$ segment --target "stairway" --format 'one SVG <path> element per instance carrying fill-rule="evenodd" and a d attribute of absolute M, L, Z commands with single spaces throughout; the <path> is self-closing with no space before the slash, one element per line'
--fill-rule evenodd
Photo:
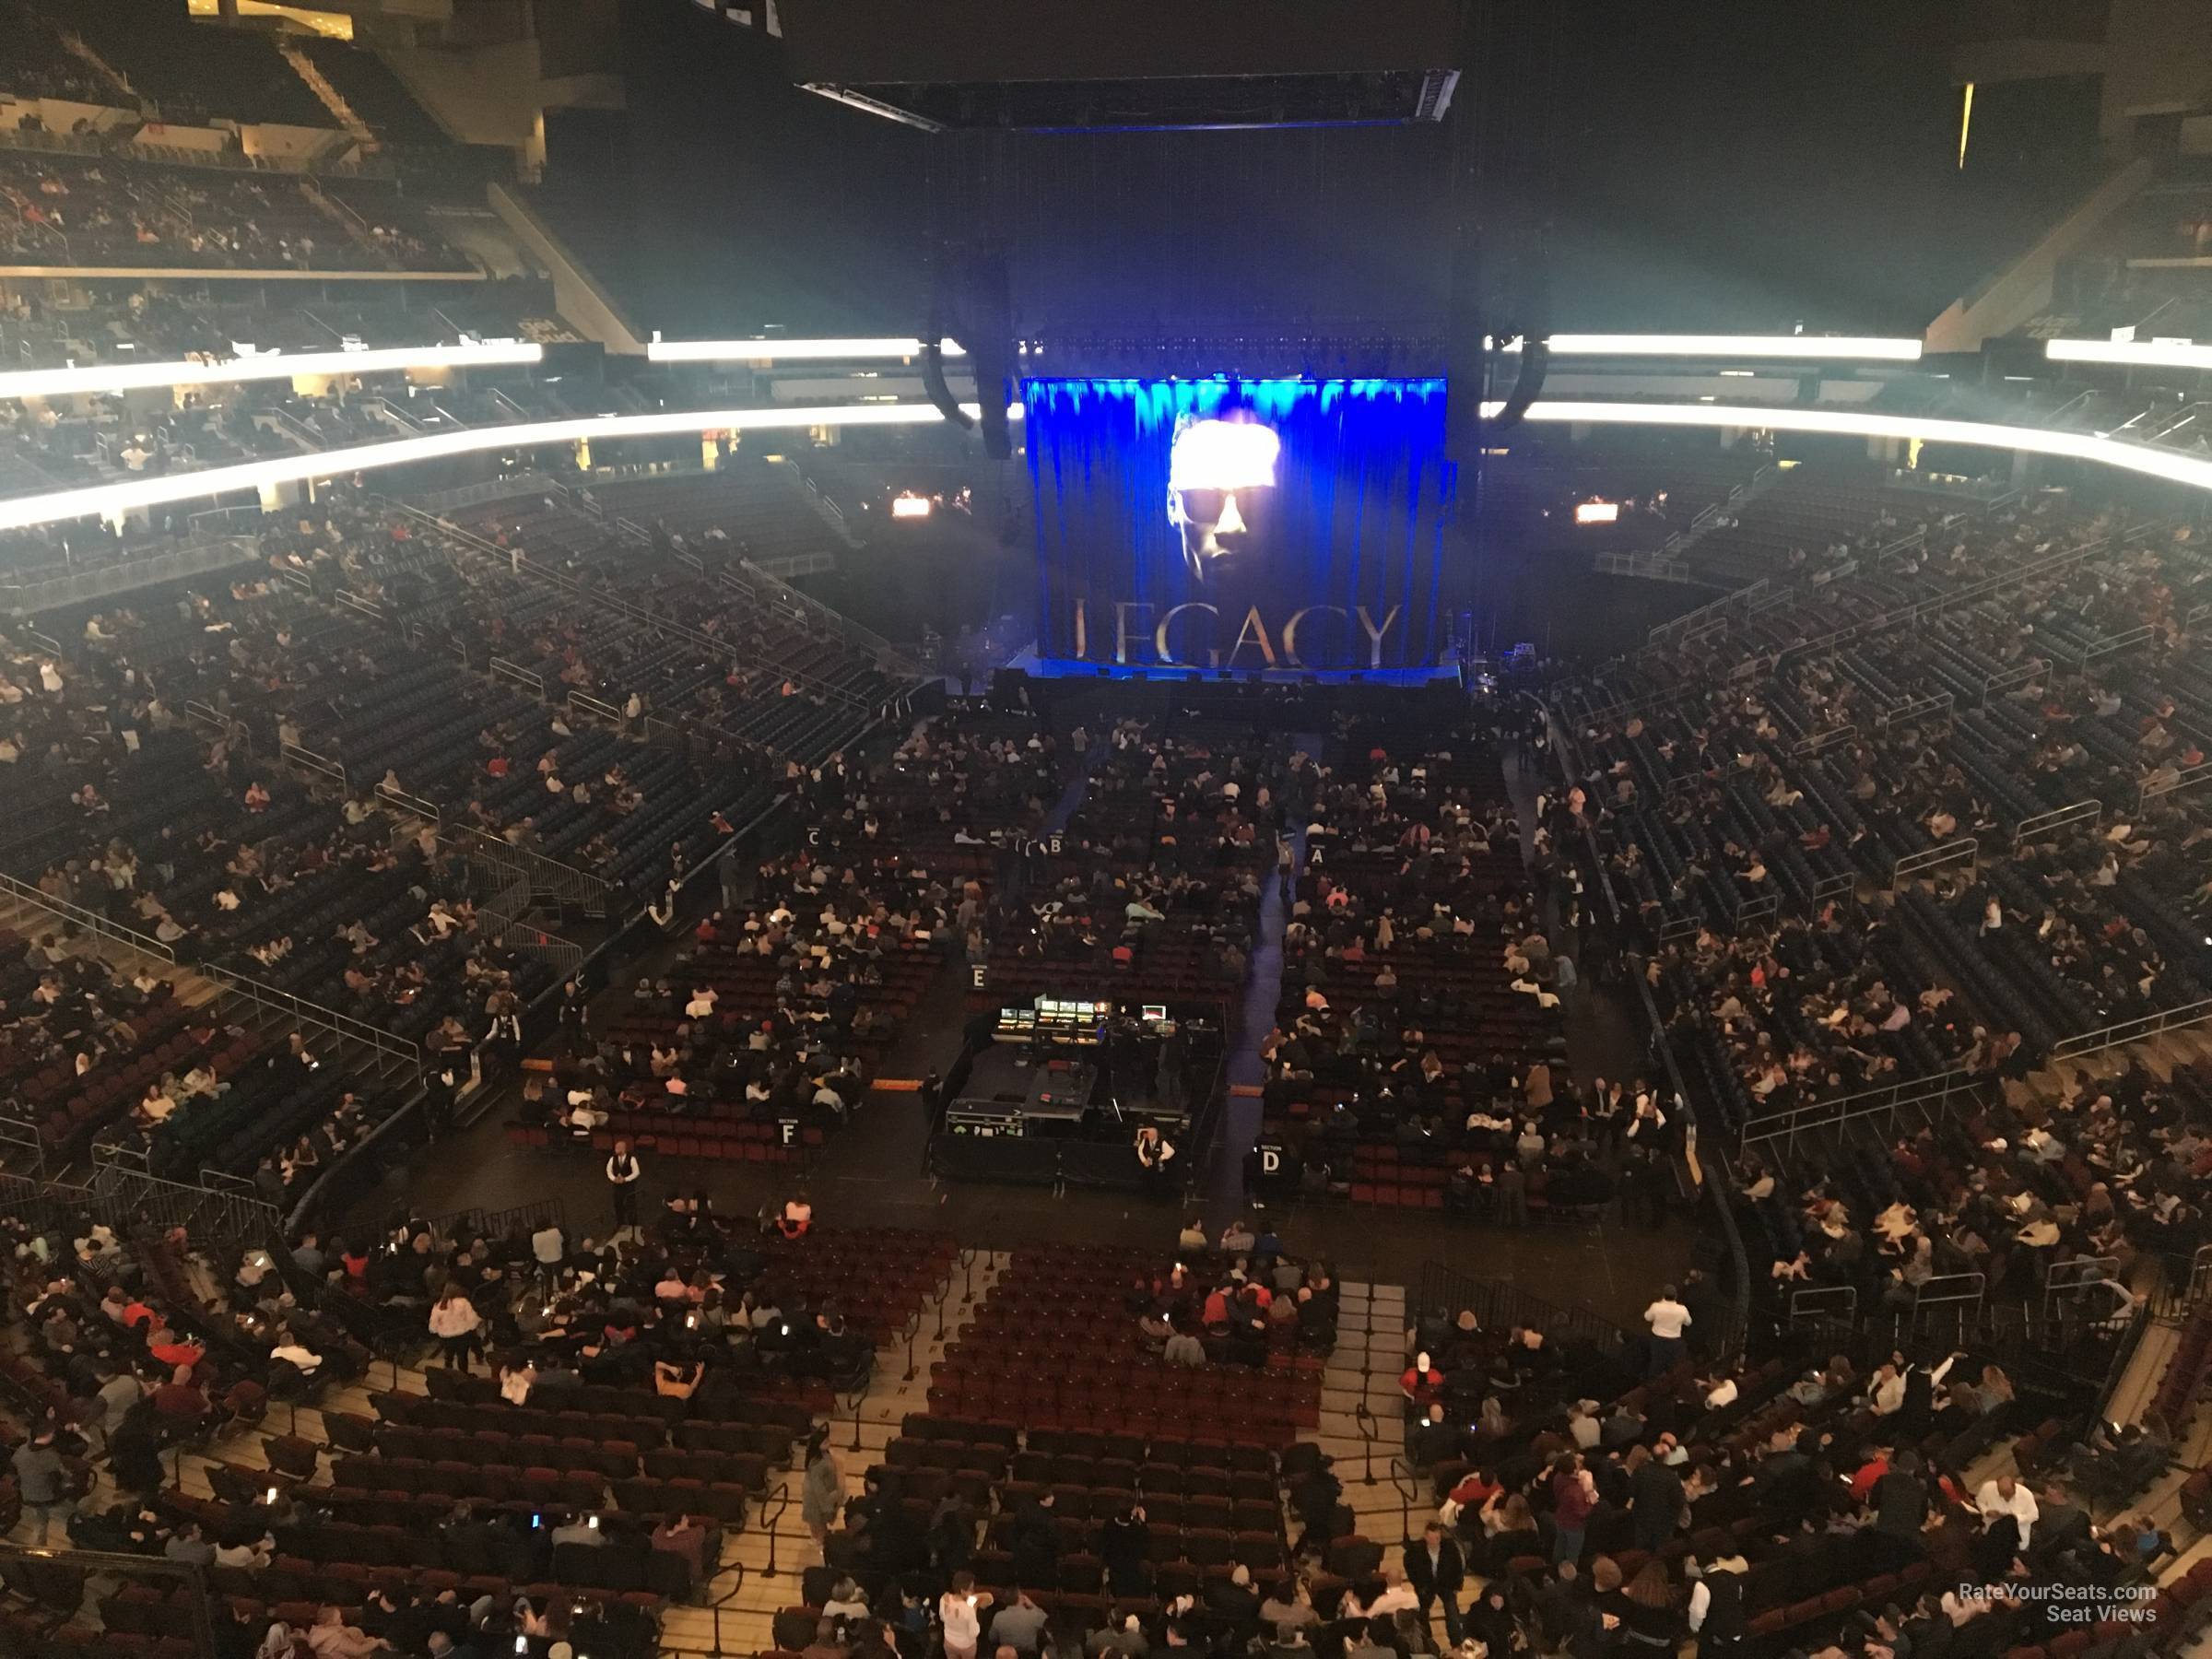
<path fill-rule="evenodd" d="M 354 138 L 366 144 L 374 144 L 374 135 L 311 57 L 300 47 L 287 42 L 279 36 L 275 38 L 277 51 L 333 116 L 342 129 Z"/>
<path fill-rule="evenodd" d="M 1344 1503 L 1353 1511 L 1356 1533 L 1384 1547 L 1385 1559 L 1394 1562 L 1396 1547 L 1436 1506 L 1406 1456 L 1400 1378 L 1407 1364 L 1406 1341 L 1410 1324 L 1405 1286 L 1341 1282 L 1336 1347 L 1324 1366 L 1319 1430 L 1300 1439 L 1319 1444 L 1342 1485 Z M 1435 1636 L 1441 1645 L 1444 1638 L 1440 1619 Z"/>
<path fill-rule="evenodd" d="M 725 1538 L 720 1569 L 697 1605 L 670 1605 L 663 1617 L 662 1653 L 765 1653 L 776 1650 L 772 1628 L 775 1613 L 805 1603 L 800 1573 L 822 1559 L 802 1521 L 799 1500 L 804 1470 L 794 1467 L 771 1472 L 770 1491 L 741 1531 Z M 878 1352 L 868 1387 L 856 1400 L 847 1399 L 830 1425 L 830 1446 L 839 1461 L 848 1496 L 861 1493 L 865 1468 L 880 1460 L 907 1414 L 925 1411 L 931 1368 L 1011 1258 L 1004 1253 L 979 1252 L 954 1268 L 947 1288 L 935 1303 L 924 1305 L 912 1349 L 913 1377 L 908 1378 L 908 1349 L 900 1344 Z M 760 1523 L 764 1514 L 775 1516 L 767 1531 Z M 769 1576 L 772 1540 L 774 1576 Z"/>

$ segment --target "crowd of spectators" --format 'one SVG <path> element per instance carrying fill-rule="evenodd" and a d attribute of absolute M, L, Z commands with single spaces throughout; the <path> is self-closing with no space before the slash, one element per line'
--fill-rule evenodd
<path fill-rule="evenodd" d="M 466 258 L 437 237 L 390 193 L 271 172 L 248 173 L 170 166 L 110 152 L 98 156 L 0 152 L 0 229 L 12 263 L 39 265 L 252 268 L 302 270 L 469 270 Z M 324 206 L 349 194 L 359 196 L 359 205 Z"/>
<path fill-rule="evenodd" d="M 1096 737 L 1081 724 L 1070 733 L 1070 750 L 1091 757 L 1085 797 L 1066 826 L 1058 852 L 1036 849 L 1025 890 L 987 941 L 969 937 L 970 954 L 985 946 L 994 982 L 1009 990 L 1077 994 L 1073 988 L 1124 982 L 1124 996 L 1225 998 L 1248 977 L 1259 899 L 1274 865 L 1285 816 L 1312 782 L 1310 761 L 1252 750 L 1251 731 L 1176 713 L 1161 724 L 1123 719 Z"/>
<path fill-rule="evenodd" d="M 1712 1287 L 1664 1290 L 1645 1315 L 1653 1337 L 1619 1355 L 1478 1328 L 1471 1314 L 1426 1313 L 1412 1337 L 1423 1352 L 1406 1379 L 1412 1455 L 1441 1501 L 1437 1523 L 1406 1547 L 1404 1575 L 1422 1615 L 1441 1596 L 1453 1633 L 1582 1654 L 1671 1649 L 1692 1636 L 1705 1648 L 1965 1654 L 2015 1651 L 2064 1632 L 2066 1599 L 2148 1606 L 2152 1573 L 2175 1545 L 2147 1521 L 2095 1522 L 2055 1445 L 2045 1465 L 2012 1470 L 1983 1455 L 2035 1424 L 2043 1411 L 1995 1365 L 1965 1353 L 1893 1354 L 1863 1373 L 1842 1356 L 1730 1365 L 1704 1343 Z M 2141 1487 L 2167 1465 L 2157 1433 L 2099 1427 L 2070 1461 Z M 1454 1604 L 1476 1574 L 1487 1589 L 1464 1614 Z M 1332 1498 L 1325 1483 L 1300 1508 L 1322 1512 Z"/>
<path fill-rule="evenodd" d="M 1503 789 L 1498 734 L 1485 728 L 1409 744 L 1394 729 L 1339 732 L 1335 764 L 1322 770 L 1304 812 L 1283 947 L 1285 970 L 1276 1028 L 1263 1043 L 1269 1116 L 1279 1122 L 1303 1189 L 1388 1203 L 1414 1202 L 1521 1226 L 1536 1210 L 1585 1215 L 1608 1203 L 1617 1190 L 1614 1153 L 1631 1148 L 1638 1175 L 1665 1145 L 1658 1118 L 1635 1122 L 1635 1102 L 1649 1088 L 1599 1084 L 1592 1118 L 1565 1073 L 1560 1010 L 1579 982 L 1572 954 L 1554 951 L 1516 818 Z M 1535 879 L 1554 885 L 1547 830 L 1538 830 Z"/>

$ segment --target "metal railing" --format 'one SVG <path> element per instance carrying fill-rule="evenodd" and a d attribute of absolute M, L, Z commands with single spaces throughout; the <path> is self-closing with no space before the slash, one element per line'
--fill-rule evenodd
<path fill-rule="evenodd" d="M 1858 1298 L 1855 1287 L 1845 1285 L 1830 1286 L 1802 1286 L 1793 1289 L 1786 1315 L 1793 1325 L 1807 1319 L 1836 1320 L 1846 1325 L 1855 1325 Z"/>
<path fill-rule="evenodd" d="M 2138 814 L 2153 800 L 2192 787 L 2212 777 L 2212 761 L 2206 761 L 2191 768 L 2182 769 L 2163 777 L 2154 774 L 2144 781 L 2139 788 L 2136 810 Z"/>
<path fill-rule="evenodd" d="M 2147 625 L 2087 643 L 2075 657 L 2074 665 L 2077 672 L 2082 671 L 2092 662 L 2147 642 L 2155 637 L 2155 629 Z"/>
<path fill-rule="evenodd" d="M 235 1244 L 275 1241 L 278 1236 L 278 1210 L 252 1189 L 214 1188 L 158 1177 L 128 1161 L 103 1156 L 96 1146 L 89 1188 L 92 1214 L 120 1234 L 127 1235 L 149 1226 L 163 1230 L 182 1228 L 196 1244 L 220 1239 Z"/>
<path fill-rule="evenodd" d="M 0 893 L 45 911 L 111 943 L 171 967 L 176 959 L 173 947 L 152 936 L 124 926 L 76 904 L 49 896 L 36 887 L 0 873 Z"/>
<path fill-rule="evenodd" d="M 2009 670 L 2003 670 L 1986 677 L 1983 685 L 1981 701 L 1985 707 L 1991 698 L 2041 677 L 2049 672 L 2049 663 L 2041 657 L 2033 657 Z"/>
<path fill-rule="evenodd" d="M 295 743 L 280 744 L 280 756 L 284 762 L 299 770 L 317 775 L 335 782 L 342 789 L 348 787 L 346 768 L 340 763 Z"/>
<path fill-rule="evenodd" d="M 1971 863 L 1978 858 L 1978 840 L 1970 837 L 1936 845 L 1900 858 L 1891 871 L 1891 890 L 1896 892 L 1907 882 L 1924 876 L 1936 869 L 1964 862 Z"/>
<path fill-rule="evenodd" d="M 512 843 L 471 824 L 461 824 L 441 830 L 441 845 L 500 864 L 528 879 L 534 901 L 578 905 L 586 916 L 607 916 L 616 885 L 605 877 Z"/>
<path fill-rule="evenodd" d="M 738 566 L 753 580 L 768 587 L 771 595 L 804 614 L 823 631 L 850 647 L 872 654 L 885 672 L 920 677 L 919 667 L 902 657 L 887 640 L 775 576 L 750 559 L 741 559 Z"/>
<path fill-rule="evenodd" d="M 422 1218 L 442 1238 L 455 1238 L 464 1228 L 478 1237 L 494 1240 L 506 1238 L 518 1227 L 532 1233 L 552 1224 L 567 1231 L 565 1202 L 557 1196 L 507 1208 L 472 1207 Z"/>
<path fill-rule="evenodd" d="M 1856 726 L 1845 724 L 1802 739 L 1793 746 L 1791 752 L 1794 758 L 1808 757 L 1856 737 Z"/>
<path fill-rule="evenodd" d="M 186 701 L 183 712 L 188 723 L 214 727 L 222 738 L 235 746 L 250 750 L 252 747 L 251 729 L 243 720 L 230 715 L 210 704 L 194 700 Z"/>
<path fill-rule="evenodd" d="M 223 969 L 202 966 L 195 971 L 215 983 L 265 1008 L 284 1014 L 297 1025 L 321 1030 L 370 1048 L 405 1067 L 409 1077 L 420 1073 L 421 1047 L 411 1040 L 269 984 Z"/>
<path fill-rule="evenodd" d="M 525 472 L 492 481 L 410 498 L 418 508 L 433 515 L 525 495 L 544 495 L 556 489 L 554 480 L 537 472 Z"/>
<path fill-rule="evenodd" d="M 1555 1340 L 1579 1339 L 1590 1341 L 1605 1352 L 1615 1352 L 1631 1340 L 1623 1328 L 1589 1309 L 1559 1305 L 1504 1280 L 1473 1277 L 1433 1261 L 1423 1264 L 1418 1285 L 1418 1310 L 1450 1314 L 1471 1309 L 1484 1330 L 1501 1331 L 1515 1324 L 1540 1330 Z"/>
<path fill-rule="evenodd" d="M 1885 728 L 1901 722 L 1918 720 L 1934 713 L 1949 713 L 1954 706 L 1954 695 L 1948 691 L 1927 696 L 1904 699 L 1883 712 L 1877 718 L 1877 724 Z"/>
<path fill-rule="evenodd" d="M 562 980 L 573 977 L 585 954 L 582 946 L 496 910 L 479 906 L 476 912 L 480 924 L 489 924 L 502 947 L 546 961 Z"/>
<path fill-rule="evenodd" d="M 0 609 L 19 617 L 63 606 L 126 593 L 174 580 L 252 563 L 259 559 L 258 545 L 249 537 L 226 536 L 76 571 L 0 586 Z"/>
<path fill-rule="evenodd" d="M 609 591 L 582 582 L 526 557 L 520 565 L 524 574 L 570 594 L 589 608 L 610 610 L 703 651 L 715 660 L 726 660 L 735 649 L 731 641 L 703 631 L 624 601 Z M 390 509 L 436 530 L 452 544 L 510 572 L 514 566 L 508 551 L 442 517 L 438 517 L 406 503 L 387 500 Z M 831 701 L 861 707 L 861 699 L 814 676 L 788 670 L 788 676 Z M 785 589 L 806 604 L 813 604 L 794 590 Z M 775 582 L 762 572 L 762 581 Z"/>
<path fill-rule="evenodd" d="M 2016 848 L 2065 826 L 2087 820 L 2092 823 L 2100 820 L 2103 809 L 2100 802 L 2090 798 L 2023 819 L 2015 827 L 2013 838 Z"/>
<path fill-rule="evenodd" d="M 441 808 L 432 801 L 380 782 L 375 787 L 373 793 L 376 798 L 387 806 L 428 820 L 434 825 L 441 824 L 442 817 Z"/>
<path fill-rule="evenodd" d="M 1595 573 L 1634 578 L 1686 585 L 1694 582 L 1689 566 L 1661 549 L 1638 552 L 1601 551 L 1594 556 L 1593 568 Z"/>
<path fill-rule="evenodd" d="M 525 668 L 509 659 L 494 656 L 488 660 L 488 668 L 492 678 L 516 687 L 535 700 L 543 700 L 545 692 L 543 677 L 534 671 Z"/>
<path fill-rule="evenodd" d="M 1724 1364 L 1739 1355 L 1748 1335 L 1752 1288 L 1748 1258 L 1735 1215 L 1725 1157 L 1717 1141 L 1705 1154 L 1714 1162 L 1712 1171 L 1701 1168 L 1700 1122 L 1658 1009 L 1642 959 L 1631 952 L 1628 957 L 1629 976 L 1636 987 L 1650 1044 L 1656 1052 L 1674 1098 L 1677 1117 L 1683 1122 L 1687 1155 L 1701 1189 L 1711 1204 L 1727 1253 L 1730 1300 L 1727 1320 L 1713 1344 L 1715 1353 Z"/>
<path fill-rule="evenodd" d="M 2095 1053 L 2178 1030 L 2193 1027 L 2212 1019 L 2212 999 L 2206 999 L 2065 1038 L 2053 1046 L 2050 1057 L 2053 1061 Z"/>
<path fill-rule="evenodd" d="M 582 718 L 604 722 L 620 729 L 627 725 L 627 717 L 620 707 L 581 691 L 571 690 L 566 701 L 570 712 Z"/>
<path fill-rule="evenodd" d="M 1788 1156 L 1801 1135 L 1819 1130 L 1839 1129 L 1878 1117 L 1891 1118 L 1905 1107 L 1920 1107 L 1924 1112 L 1947 1108 L 1956 1100 L 1980 1099 L 1986 1076 L 1961 1067 L 1925 1077 L 1913 1079 L 1753 1117 L 1747 1123 L 1741 1139 L 1743 1153 Z"/>

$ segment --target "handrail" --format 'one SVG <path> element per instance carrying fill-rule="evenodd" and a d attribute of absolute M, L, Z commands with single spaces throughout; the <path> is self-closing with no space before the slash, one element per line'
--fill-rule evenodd
<path fill-rule="evenodd" d="M 827 629 L 848 644 L 872 653 L 885 672 L 900 672 L 918 676 L 920 670 L 903 659 L 887 641 L 762 568 L 756 560 L 742 558 L 737 564 L 752 578 L 767 585 L 773 594 L 807 615 L 818 618 Z"/>
<path fill-rule="evenodd" d="M 617 885 L 605 877 L 512 843 L 471 823 L 459 823 L 441 829 L 441 845 L 459 845 L 465 854 L 475 854 L 495 862 L 507 861 L 516 872 L 529 877 L 534 892 L 541 887 L 559 900 L 579 901 L 589 915 L 595 904 L 603 916 Z"/>
<path fill-rule="evenodd" d="M 2136 810 L 2139 815 L 2151 800 L 2188 788 L 2212 778 L 2212 761 L 2206 761 L 2191 768 L 2178 770 L 2171 776 L 2161 778 L 2154 774 L 2145 779 L 2139 787 Z"/>
<path fill-rule="evenodd" d="M 1817 754 L 1838 744 L 1854 739 L 1857 735 L 1855 725 L 1845 724 L 1801 740 L 1793 747 L 1791 753 L 1795 758 L 1803 758 Z"/>
<path fill-rule="evenodd" d="M 767 1561 L 761 1570 L 761 1578 L 771 1580 L 780 1576 L 777 1561 L 778 1530 L 781 1520 L 791 1505 L 793 1494 L 788 1483 L 762 1503 L 759 1520 L 769 1538 L 769 1552 Z"/>
<path fill-rule="evenodd" d="M 1463 1309 L 1473 1311 L 1483 1327 L 1494 1329 L 1518 1323 L 1544 1328 L 1547 1335 L 1585 1340 L 1608 1352 L 1626 1347 L 1630 1339 L 1628 1331 L 1591 1309 L 1565 1306 L 1526 1290 L 1510 1280 L 1471 1276 L 1437 1261 L 1424 1262 L 1415 1291 L 1415 1311 L 1451 1313 Z"/>
<path fill-rule="evenodd" d="M 1968 837 L 1937 844 L 1899 859 L 1892 867 L 1891 885 L 1893 893 L 1907 881 L 1932 870 L 1960 862 L 1971 862 L 1978 858 L 1978 840 Z"/>
<path fill-rule="evenodd" d="M 441 822 L 441 808 L 432 801 L 380 782 L 372 792 L 378 799 L 397 809 L 426 819 L 435 826 Z"/>
<path fill-rule="evenodd" d="M 174 948 L 158 939 L 116 924 L 100 915 L 71 902 L 51 897 L 34 886 L 0 872 L 0 891 L 26 903 L 41 908 L 79 927 L 119 945 L 167 963 L 175 964 Z"/>
<path fill-rule="evenodd" d="M 1901 721 L 1913 720 L 1936 712 L 1949 712 L 1956 706 L 1953 694 L 1947 691 L 1916 698 L 1906 698 L 1884 711 L 1877 718 L 1877 724 L 1886 728 Z"/>
<path fill-rule="evenodd" d="M 2033 657 L 2011 669 L 1999 671 L 1985 677 L 1982 696 L 1982 703 L 1985 707 L 1992 696 L 2028 683 L 2049 672 L 2049 663 L 2041 657 Z"/>
<path fill-rule="evenodd" d="M 1406 1457 L 1392 1456 L 1387 1470 L 1392 1484 L 1401 1497 L 1401 1536 L 1409 1539 L 1413 1536 L 1410 1523 L 1411 1508 L 1418 1495 L 1418 1477 L 1407 1453 Z"/>
<path fill-rule="evenodd" d="M 488 659 L 488 668 L 492 677 L 508 682 L 529 693 L 533 698 L 542 700 L 544 695 L 544 683 L 541 676 L 504 657 L 494 656 Z"/>
<path fill-rule="evenodd" d="M 483 483 L 411 498 L 417 506 L 430 514 L 442 514 L 450 511 L 531 494 L 543 495 L 557 485 L 546 476 L 532 470 Z"/>
<path fill-rule="evenodd" d="M 348 787 L 347 772 L 343 764 L 297 744 L 280 743 L 280 757 L 287 763 L 335 780 L 342 789 Z"/>
<path fill-rule="evenodd" d="M 288 1014 L 299 1022 L 325 1030 L 339 1037 L 359 1042 L 398 1058 L 420 1072 L 420 1045 L 406 1038 L 276 987 L 225 969 L 203 964 L 194 970 L 219 985 L 261 1005 Z"/>
<path fill-rule="evenodd" d="M 480 922 L 488 921 L 499 935 L 499 942 L 506 948 L 531 953 L 558 967 L 559 978 L 571 978 L 585 955 L 582 946 L 496 910 L 478 906 L 476 912 Z"/>
<path fill-rule="evenodd" d="M 570 709 L 579 714 L 608 722 L 619 727 L 626 724 L 627 718 L 622 708 L 594 696 L 573 689 L 569 694 L 567 701 Z"/>
<path fill-rule="evenodd" d="M 2104 637 L 2086 644 L 2076 656 L 2075 666 L 2077 672 L 2085 669 L 2088 664 L 2102 657 L 2147 641 L 2155 636 L 2155 629 L 2147 624 L 2118 634 Z"/>
<path fill-rule="evenodd" d="M 730 1590 L 709 1604 L 712 1620 L 712 1643 L 709 1651 L 709 1659 L 724 1659 L 724 1651 L 722 1640 L 721 1618 L 723 1608 L 741 1593 L 744 1587 L 747 1569 L 743 1561 L 736 1561 L 730 1566 L 735 1579 Z"/>
<path fill-rule="evenodd" d="M 2093 823 L 2101 819 L 2103 808 L 2100 800 L 2088 799 L 2023 819 L 2014 829 L 2014 842 L 2017 847 L 2056 829 L 2087 819 Z"/>
<path fill-rule="evenodd" d="M 734 653 L 733 642 L 633 605 L 606 591 L 580 582 L 527 557 L 519 565 L 524 575 L 557 588 L 588 606 L 612 610 L 725 660 Z M 387 500 L 387 505 L 398 512 L 436 529 L 441 535 L 480 558 L 494 559 L 503 571 L 514 569 L 509 552 L 443 517 L 433 516 L 404 502 Z M 788 675 L 831 700 L 855 707 L 864 706 L 862 700 L 813 676 L 794 672 Z"/>
<path fill-rule="evenodd" d="M 1830 1317 L 1830 1307 L 1841 1309 L 1842 1324 L 1856 1326 L 1857 1288 L 1850 1285 L 1830 1285 L 1826 1286 L 1802 1286 L 1793 1288 L 1787 1312 L 1788 1320 L 1794 1324 L 1802 1317 Z"/>
<path fill-rule="evenodd" d="M 256 561 L 259 550 L 251 537 L 217 537 L 140 557 L 130 557 L 110 564 L 0 585 L 0 603 L 11 615 L 27 616 L 57 606 L 126 593 L 185 576 L 204 574 Z"/>
<path fill-rule="evenodd" d="M 1808 1130 L 1841 1125 L 1908 1105 L 1947 1104 L 1955 1093 L 1978 1094 L 1986 1076 L 1966 1068 L 1954 1068 L 1944 1072 L 1754 1116 L 1747 1122 L 1740 1145 L 1747 1154 L 1780 1140 L 1794 1145 L 1797 1135 Z"/>
<path fill-rule="evenodd" d="M 2054 1044 L 2049 1056 L 2053 1061 L 2090 1053 L 2212 1020 L 2212 997 L 2069 1037 Z"/>
<path fill-rule="evenodd" d="M 226 741 L 252 748 L 251 729 L 245 721 L 230 715 L 217 707 L 197 700 L 188 700 L 184 706 L 186 721 L 197 720 L 220 727 Z"/>

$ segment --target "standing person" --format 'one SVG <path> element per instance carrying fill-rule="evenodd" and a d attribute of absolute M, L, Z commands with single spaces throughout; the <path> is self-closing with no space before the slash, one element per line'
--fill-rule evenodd
<path fill-rule="evenodd" d="M 1419 1540 L 1406 1540 L 1404 1550 L 1404 1572 L 1416 1594 L 1424 1624 L 1430 1619 L 1431 1604 L 1441 1599 L 1447 1640 L 1454 1648 L 1462 1641 L 1465 1628 L 1459 1599 L 1465 1579 L 1465 1562 L 1456 1541 L 1446 1536 L 1441 1524 L 1433 1520 L 1427 1524 Z"/>
<path fill-rule="evenodd" d="M 844 1501 L 843 1479 L 840 1465 L 828 1444 L 829 1432 L 826 1425 L 816 1430 L 806 1448 L 802 1494 L 802 1515 L 818 1550 L 825 1552 L 830 1527 L 834 1523 Z M 975 1638 L 971 1635 L 968 1645 L 972 1648 Z M 947 1647 L 951 1642 L 948 1626 Z"/>
<path fill-rule="evenodd" d="M 632 1153 L 629 1140 L 622 1138 L 616 1141 L 606 1167 L 606 1175 L 612 1190 L 616 1237 L 638 1227 L 638 1204 L 635 1186 L 641 1173 L 640 1162 Z"/>
<path fill-rule="evenodd" d="M 1636 1547 L 1656 1555 L 1676 1535 L 1683 1515 L 1685 1494 L 1682 1479 L 1675 1468 L 1657 1456 L 1643 1462 L 1630 1477 L 1630 1512 L 1634 1523 Z"/>
<path fill-rule="evenodd" d="M 566 1045 L 571 1053 L 582 1053 L 588 1046 L 588 1012 L 589 995 L 578 981 L 572 979 L 564 982 L 559 1018 L 560 1030 Z"/>
<path fill-rule="evenodd" d="M 472 1303 L 453 1283 L 448 1281 L 429 1313 L 428 1322 L 430 1334 L 441 1341 L 446 1368 L 467 1371 L 471 1356 L 477 1346 L 481 1319 Z"/>
<path fill-rule="evenodd" d="M 11 1460 L 22 1509 L 36 1529 L 36 1542 L 41 1547 L 51 1546 L 53 1524 L 57 1512 L 62 1516 L 65 1544 L 67 1513 L 71 1504 L 65 1491 L 66 1473 L 63 1459 L 55 1448 L 55 1432 L 50 1425 L 42 1425 L 28 1441 L 17 1448 Z"/>
<path fill-rule="evenodd" d="M 981 1630 L 980 1610 L 990 1606 L 994 1599 L 989 1592 L 975 1591 L 973 1573 L 963 1570 L 953 1574 L 949 1589 L 940 1597 L 939 1613 L 943 1637 L 945 1659 L 975 1659 Z"/>
<path fill-rule="evenodd" d="M 1561 1453 L 1550 1465 L 1555 1532 L 1553 1560 L 1555 1564 L 1580 1561 L 1588 1521 L 1597 1500 L 1594 1478 L 1577 1453 Z"/>
<path fill-rule="evenodd" d="M 1646 1380 L 1657 1379 L 1681 1359 L 1685 1349 L 1684 1332 L 1692 1323 L 1691 1312 L 1678 1299 L 1675 1285 L 1665 1285 L 1660 1295 L 1645 1311 L 1643 1317 L 1651 1331 Z"/>
<path fill-rule="evenodd" d="M 436 1143 L 451 1133 L 454 1121 L 454 1106 L 464 1076 L 457 1068 L 453 1056 L 449 1055 L 446 1063 L 432 1077 L 424 1094 L 423 1108 L 426 1134 L 429 1142 Z"/>

